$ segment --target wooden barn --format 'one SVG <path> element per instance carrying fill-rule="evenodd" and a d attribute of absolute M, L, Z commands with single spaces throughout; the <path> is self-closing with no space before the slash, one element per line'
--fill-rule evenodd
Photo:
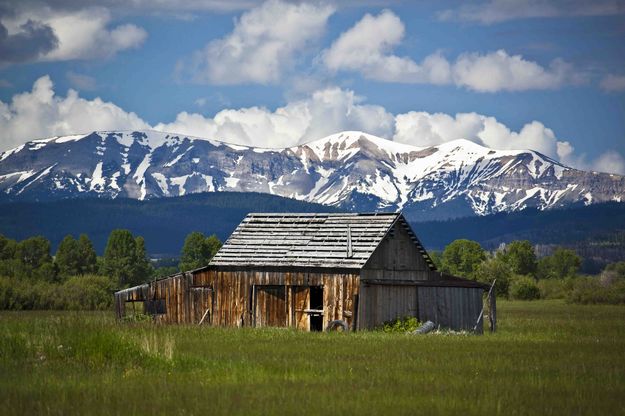
<path fill-rule="evenodd" d="M 412 316 L 422 321 L 431 320 L 442 328 L 483 331 L 482 315 L 483 295 L 489 286 L 438 272 L 419 240 L 401 213 L 291 214 L 256 214 L 248 214 L 206 267 L 172 276 L 115 293 L 115 306 L 118 319 L 136 311 L 152 314 L 157 322 L 214 325 L 218 326 L 257 327 L 269 326 L 298 328 L 304 330 L 324 330 L 331 324 L 345 326 L 350 330 L 372 329 L 394 319 Z M 492 295 L 489 318 L 494 331 L 495 299 Z"/>

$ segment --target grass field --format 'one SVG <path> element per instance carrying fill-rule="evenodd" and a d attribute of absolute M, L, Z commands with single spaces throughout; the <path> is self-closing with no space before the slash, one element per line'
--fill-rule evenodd
<path fill-rule="evenodd" d="M 441 335 L 415 336 L 369 332 L 345 334 L 307 333 L 276 329 L 270 330 L 227 329 L 116 323 L 111 313 L 30 312 L 0 312 L 0 414 L 13 414 L 229 414 L 460 414 L 625 414 L 625 306 L 575 306 L 553 301 L 531 302 L 499 302 L 499 332 L 482 336 Z"/>

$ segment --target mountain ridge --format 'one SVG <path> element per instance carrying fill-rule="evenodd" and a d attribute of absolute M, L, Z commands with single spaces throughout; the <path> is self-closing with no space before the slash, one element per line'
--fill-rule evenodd
<path fill-rule="evenodd" d="M 260 192 L 347 209 L 363 211 L 386 210 L 403 210 L 435 219 L 518 211 L 528 207 L 548 209 L 576 204 L 625 200 L 625 178 L 619 175 L 575 170 L 533 150 L 493 150 L 464 139 L 427 147 L 418 147 L 392 141 L 357 131 L 342 132 L 295 146 L 283 148 L 261 148 L 196 137 L 152 131 L 97 131 L 84 135 L 59 136 L 31 141 L 0 154 L 0 192 L 3 200 L 50 200 L 93 196 L 104 198 L 126 197 L 140 200 L 202 192 Z"/>

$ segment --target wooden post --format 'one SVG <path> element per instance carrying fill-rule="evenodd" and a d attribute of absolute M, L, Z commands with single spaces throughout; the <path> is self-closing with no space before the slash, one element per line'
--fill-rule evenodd
<path fill-rule="evenodd" d="M 359 306 L 359 294 L 355 294 L 354 297 L 352 308 L 353 310 L 353 314 L 352 331 L 356 331 L 358 328 L 359 310 L 358 312 Z"/>
<path fill-rule="evenodd" d="M 257 304 L 256 306 L 257 301 L 256 290 L 256 286 L 254 283 L 252 286 L 252 327 L 256 327 L 257 322 L 256 321 L 256 310 Z"/>
<path fill-rule="evenodd" d="M 483 317 L 484 311 L 484 307 L 483 305 L 479 315 L 476 323 L 474 327 L 473 326 L 473 331 L 476 331 Z M 487 299 L 489 302 L 493 302 L 489 299 L 491 299 L 491 295 L 493 291 L 496 282 L 495 278 L 492 283 L 488 292 Z M 492 326 L 491 328 L 491 332 L 495 332 L 492 330 Z M 492 298 L 496 297 L 493 294 Z M 489 320 L 491 319 L 489 314 Z"/>
<path fill-rule="evenodd" d="M 492 332 L 496 332 L 496 296 L 493 292 L 489 296 L 489 305 L 490 311 L 489 315 L 490 331 Z"/>

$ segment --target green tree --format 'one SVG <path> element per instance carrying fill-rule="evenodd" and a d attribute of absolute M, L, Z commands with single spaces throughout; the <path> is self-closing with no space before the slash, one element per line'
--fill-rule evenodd
<path fill-rule="evenodd" d="M 3 267 L 8 275 L 22 278 L 38 280 L 55 281 L 58 275 L 58 270 L 52 260 L 50 253 L 50 242 L 42 236 L 36 236 L 24 240 L 17 243 L 15 247 L 14 258 L 11 262 L 10 260 L 2 263 L 8 263 L 9 267 Z"/>
<path fill-rule="evenodd" d="M 496 279 L 495 288 L 494 288 L 496 295 L 506 297 L 508 296 L 510 281 L 514 274 L 509 264 L 504 261 L 500 256 L 495 256 L 487 259 L 479 264 L 475 273 L 476 280 L 490 284 Z"/>
<path fill-rule="evenodd" d="M 50 241 L 41 236 L 37 236 L 29 238 L 18 243 L 16 247 L 15 256 L 22 264 L 32 269 L 38 268 L 44 264 L 53 262 L 50 253 Z"/>
<path fill-rule="evenodd" d="M 478 243 L 474 241 L 463 239 L 458 239 L 446 246 L 442 254 L 441 263 L 441 271 L 462 277 L 474 278 L 478 267 L 486 257 L 486 253 Z"/>
<path fill-rule="evenodd" d="M 201 232 L 191 232 L 186 238 L 181 253 L 181 257 L 179 265 L 179 269 L 182 271 L 193 270 L 207 265 L 220 248 L 223 245 L 216 235 L 212 235 L 206 238 Z"/>
<path fill-rule="evenodd" d="M 15 259 L 15 253 L 17 246 L 17 242 L 4 236 L 0 234 L 0 261 Z"/>
<path fill-rule="evenodd" d="M 78 242 L 78 248 L 80 255 L 81 260 L 80 269 L 80 274 L 82 275 L 94 273 L 97 271 L 97 254 L 95 250 L 91 241 L 86 234 L 80 234 Z"/>
<path fill-rule="evenodd" d="M 71 235 L 66 236 L 59 245 L 55 257 L 55 261 L 58 267 L 60 274 L 65 277 L 88 274 L 96 271 L 97 256 L 91 242 L 84 233 L 79 238 L 79 240 L 75 240 Z"/>
<path fill-rule="evenodd" d="M 537 261 L 533 246 L 529 241 L 525 240 L 521 241 L 514 241 L 510 243 L 500 255 L 503 261 L 509 265 L 513 273 L 521 275 L 530 275 L 535 276 L 537 269 Z"/>
<path fill-rule="evenodd" d="M 149 262 L 146 256 L 143 238 L 139 238 L 135 239 L 129 230 L 117 229 L 111 232 L 105 249 L 102 270 L 104 273 L 112 278 L 121 286 L 134 285 L 139 284 L 149 279 L 151 272 Z"/>
<path fill-rule="evenodd" d="M 552 254 L 541 259 L 538 263 L 538 277 L 541 279 L 560 279 L 572 277 L 575 277 L 582 263 L 581 259 L 573 250 L 562 248 L 557 248 Z"/>
<path fill-rule="evenodd" d="M 16 259 L 17 242 L 2 235 L 0 235 L 0 276 L 16 277 L 16 271 L 23 269 L 20 261 Z"/>
<path fill-rule="evenodd" d="M 145 247 L 145 241 L 143 237 L 139 236 L 135 238 L 135 244 L 136 248 L 135 255 L 136 262 L 135 267 L 136 271 L 135 271 L 139 284 L 152 276 L 153 269 L 149 261 Z"/>
<path fill-rule="evenodd" d="M 60 243 L 55 256 L 55 261 L 59 270 L 59 272 L 62 276 L 66 277 L 80 274 L 80 257 L 78 241 L 74 239 L 72 235 L 67 235 Z"/>

